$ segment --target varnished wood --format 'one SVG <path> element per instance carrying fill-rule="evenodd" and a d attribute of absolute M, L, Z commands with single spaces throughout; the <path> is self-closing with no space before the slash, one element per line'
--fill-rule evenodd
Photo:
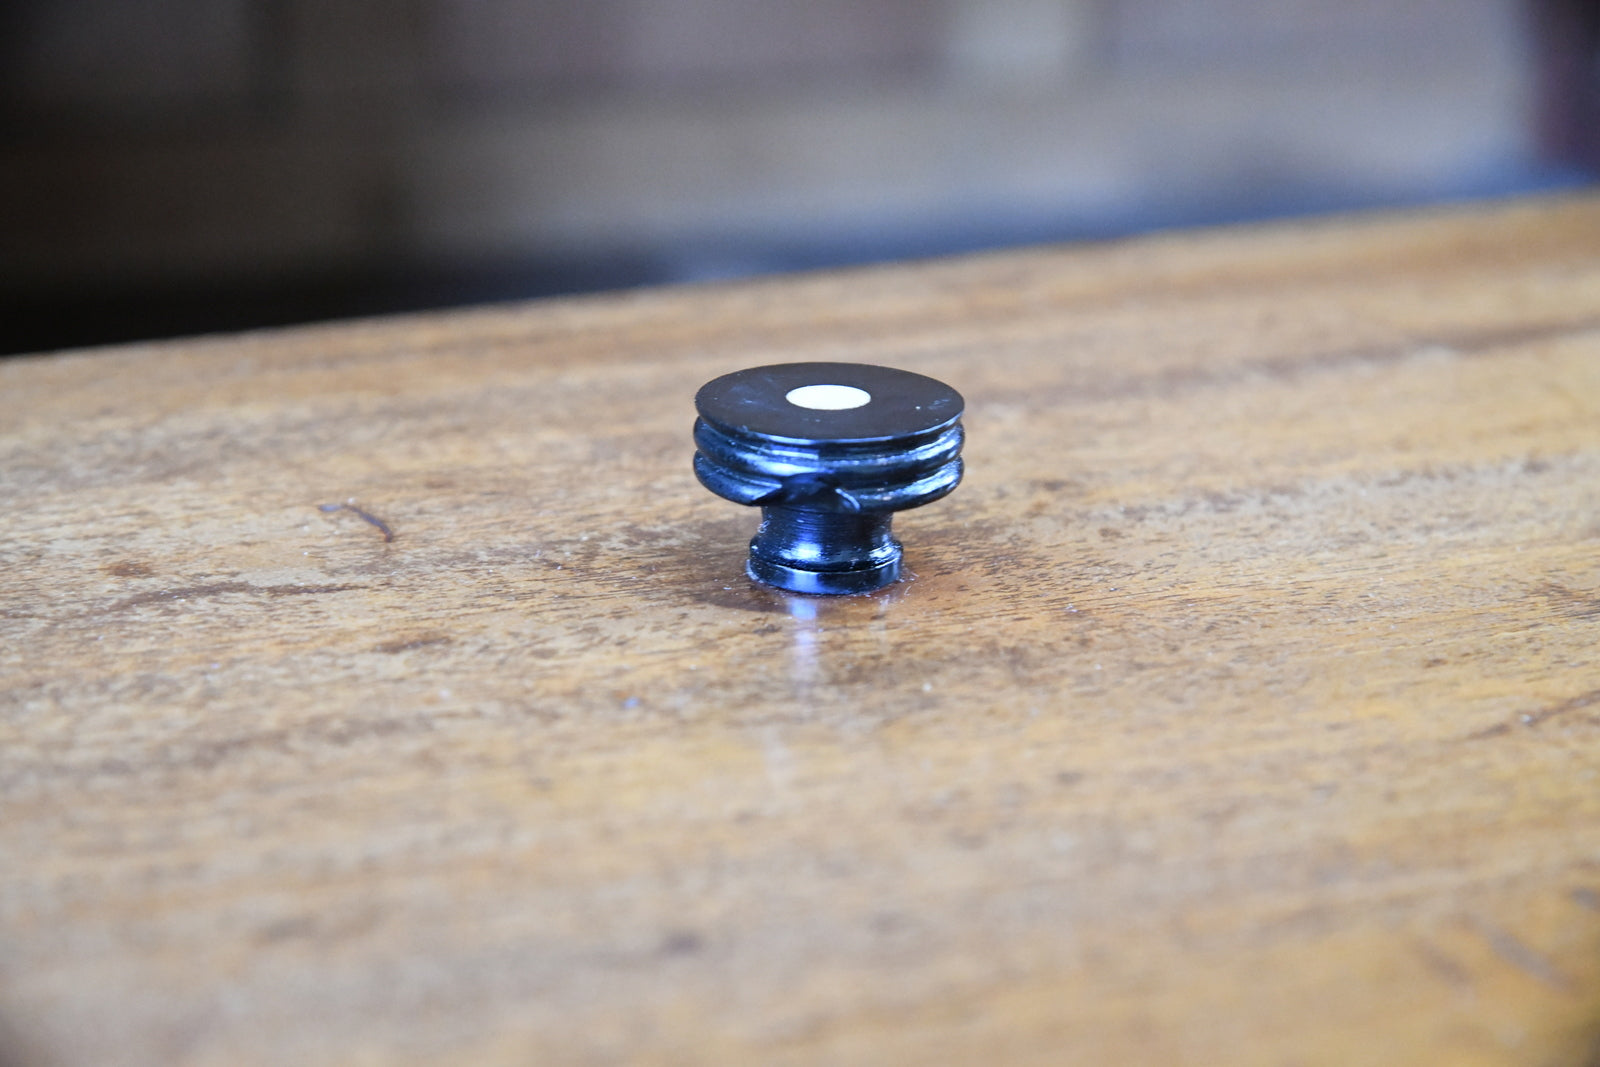
<path fill-rule="evenodd" d="M 0 1021 L 17 1064 L 1585 1063 L 1600 1025 L 1600 199 L 1568 199 L 1161 238 L 722 287 L 677 290 L 11 361 L 1 367 Z M 817 602 L 754 588 L 739 572 L 755 514 L 712 498 L 689 474 L 691 395 L 710 376 L 760 362 L 843 359 L 900 365 L 950 381 L 969 399 L 968 481 L 947 501 L 897 520 L 915 578 L 876 596 Z"/>

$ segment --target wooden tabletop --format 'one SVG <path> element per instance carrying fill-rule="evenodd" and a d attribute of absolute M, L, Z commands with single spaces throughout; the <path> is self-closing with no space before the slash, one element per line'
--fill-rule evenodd
<path fill-rule="evenodd" d="M 0 374 L 0 1056 L 6 1065 L 377 1064 L 1587 1064 L 1600 1047 L 1600 198 L 1568 198 L 1156 238 L 717 287 L 690 288 L 14 360 Z M 740 568 L 757 513 L 714 498 L 690 474 L 692 394 L 709 377 L 750 365 L 804 360 L 877 362 L 938 376 L 968 397 L 967 480 L 950 498 L 896 520 L 912 577 L 874 596 L 813 600 L 754 587 Z"/>

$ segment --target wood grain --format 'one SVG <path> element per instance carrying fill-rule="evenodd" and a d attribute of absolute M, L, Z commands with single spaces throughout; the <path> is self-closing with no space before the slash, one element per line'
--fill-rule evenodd
<path fill-rule="evenodd" d="M 684 289 L 19 360 L 0 365 L 0 1026 L 14 1064 L 1114 1064 L 1583 1064 L 1600 1045 L 1600 198 L 1575 198 L 1189 235 L 718 287 Z M 711 497 L 689 474 L 691 395 L 710 376 L 761 362 L 843 359 L 899 365 L 951 381 L 969 400 L 968 480 L 950 499 L 897 520 L 914 578 L 875 596 L 817 601 L 754 588 L 739 571 L 754 514 Z"/>

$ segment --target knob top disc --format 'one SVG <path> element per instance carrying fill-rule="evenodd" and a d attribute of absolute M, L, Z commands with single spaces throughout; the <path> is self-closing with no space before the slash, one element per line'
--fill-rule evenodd
<path fill-rule="evenodd" d="M 696 409 L 702 418 L 725 429 L 799 443 L 866 442 L 926 434 L 954 422 L 962 413 L 964 403 L 960 393 L 933 378 L 907 371 L 865 364 L 813 362 L 756 367 L 721 376 L 705 384 L 696 395 Z"/>

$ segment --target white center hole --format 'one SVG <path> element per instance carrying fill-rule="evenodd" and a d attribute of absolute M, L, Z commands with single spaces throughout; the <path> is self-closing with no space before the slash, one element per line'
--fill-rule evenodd
<path fill-rule="evenodd" d="M 818 384 L 798 387 L 786 393 L 786 400 L 795 406 L 815 410 L 846 410 L 861 407 L 872 400 L 870 392 L 855 387 L 832 384 Z"/>

